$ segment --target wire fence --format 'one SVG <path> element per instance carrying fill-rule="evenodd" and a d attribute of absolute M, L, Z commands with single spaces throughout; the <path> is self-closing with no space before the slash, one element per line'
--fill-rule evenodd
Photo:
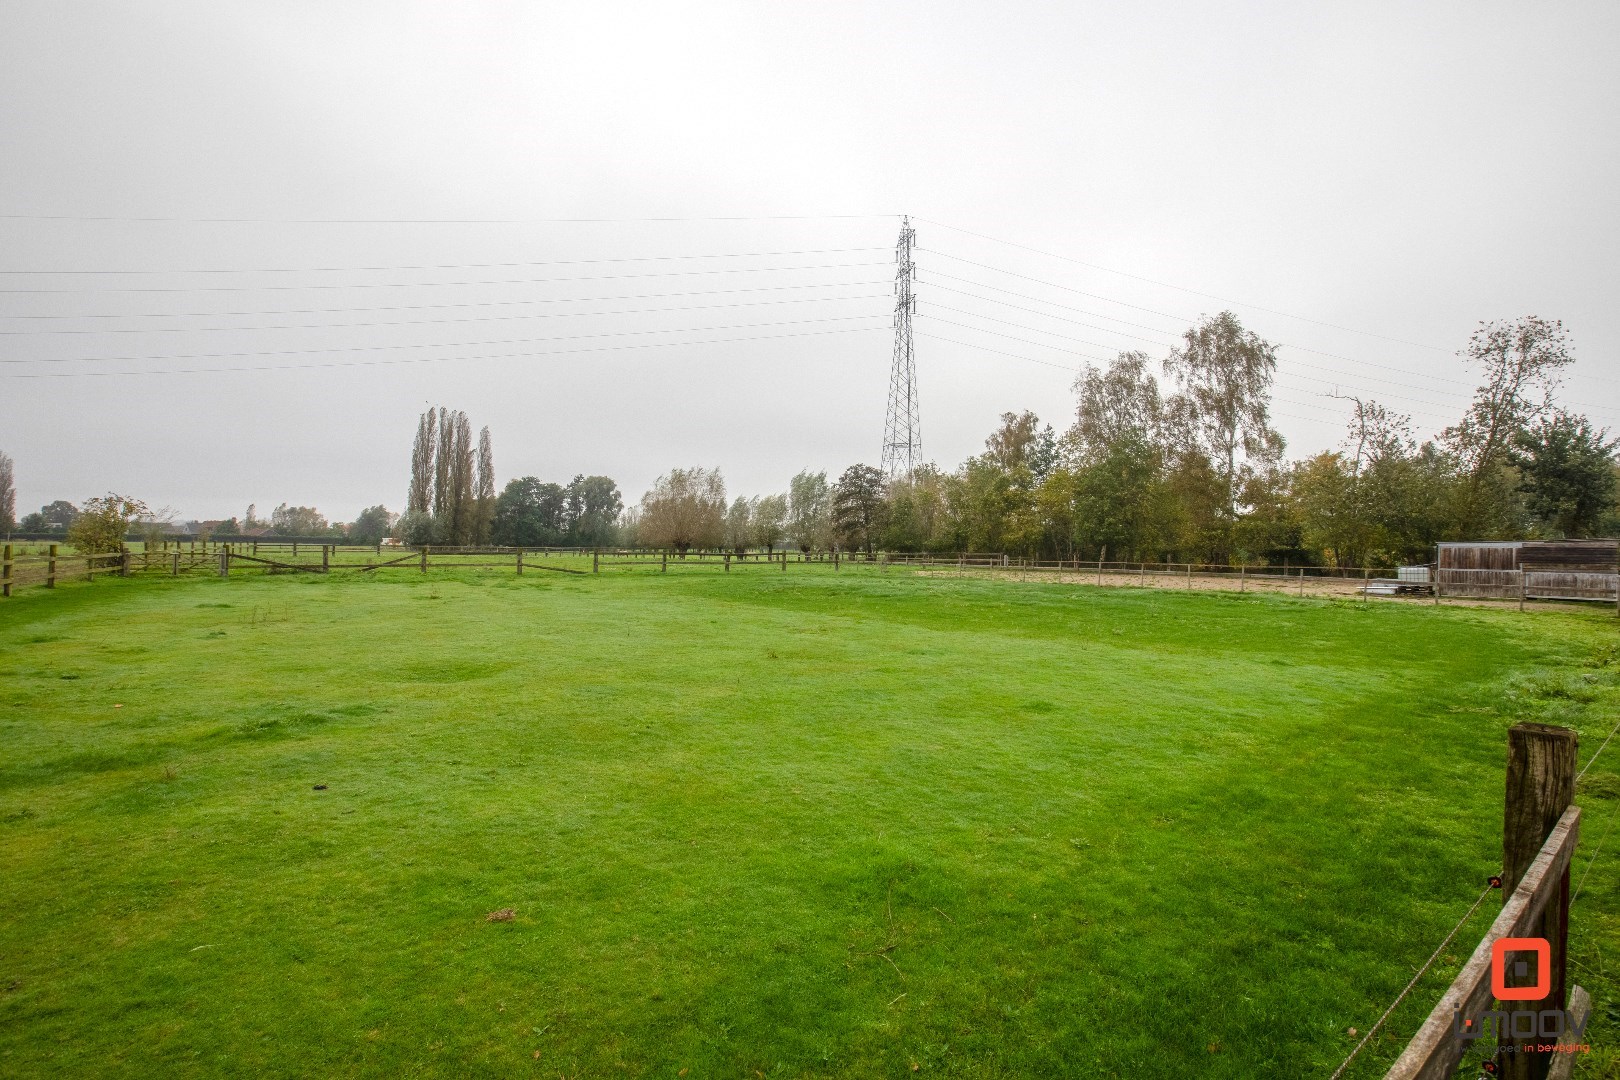
<path fill-rule="evenodd" d="M 711 570 L 720 572 L 761 567 L 913 573 L 924 577 L 976 577 L 1060 584 L 1267 592 L 1345 598 L 1403 597 L 1469 601 L 1516 600 L 1522 609 L 1528 600 L 1612 600 L 1620 614 L 1620 574 L 1583 574 L 1585 590 L 1539 589 L 1535 571 L 1446 569 L 1437 574 L 1435 566 L 1402 566 L 1393 577 L 1390 568 L 1024 558 L 991 552 L 927 553 L 772 550 L 666 549 L 527 546 L 476 546 L 312 543 L 294 538 L 232 542 L 193 540 L 130 546 L 128 551 L 80 555 L 57 544 L 7 545 L 0 571 L 0 594 L 11 596 L 15 588 L 84 579 L 111 572 L 127 575 L 161 572 L 178 577 L 205 571 L 227 576 L 234 570 L 268 572 L 372 572 L 389 568 L 428 570 L 553 570 L 568 573 Z"/>

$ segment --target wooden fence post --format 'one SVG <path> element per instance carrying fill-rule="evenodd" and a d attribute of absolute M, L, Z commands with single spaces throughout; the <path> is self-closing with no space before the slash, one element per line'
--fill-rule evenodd
<path fill-rule="evenodd" d="M 516 551 L 516 572 L 519 577 L 523 574 L 523 562 L 524 550 L 520 545 Z"/>
<path fill-rule="evenodd" d="M 1525 610 L 1525 603 L 1527 591 L 1527 575 L 1525 571 L 1520 569 L 1520 592 L 1518 609 L 1521 613 Z"/>
<path fill-rule="evenodd" d="M 55 542 L 49 545 L 48 554 L 46 588 L 54 588 L 56 583 L 58 546 Z"/>
<path fill-rule="evenodd" d="M 223 579 L 228 578 L 229 572 L 229 551 L 222 549 L 218 554 L 218 571 L 219 577 Z"/>
<path fill-rule="evenodd" d="M 298 543 L 295 539 L 292 543 L 292 557 L 296 558 L 298 554 Z"/>
<path fill-rule="evenodd" d="M 330 573 L 330 552 L 333 545 L 328 545 L 322 544 L 322 573 Z"/>
<path fill-rule="evenodd" d="M 1573 800 L 1579 738 L 1573 730 L 1528 722 L 1510 728 L 1506 780 L 1503 849 L 1503 896 L 1510 897 L 1559 820 Z M 1540 1011 L 1566 1009 L 1566 963 L 1569 892 L 1569 871 L 1567 867 L 1541 915 L 1522 929 L 1522 936 L 1545 938 L 1550 945 L 1549 994 L 1539 1002 L 1515 1001 L 1512 1008 Z M 1515 1050 L 1497 1056 L 1504 1077 L 1520 1080 L 1540 1080 L 1547 1075 L 1553 1055 L 1533 1051 L 1539 1037 L 1534 1032 L 1528 1037 L 1516 1038 L 1505 1032 L 1498 1040 L 1499 1048 L 1515 1044 Z M 1527 985 L 1518 979 L 1503 979 L 1511 985 Z"/>
<path fill-rule="evenodd" d="M 593 562 L 592 569 L 592 574 L 599 574 L 599 550 L 592 550 L 592 557 Z"/>
<path fill-rule="evenodd" d="M 420 560 L 419 564 L 421 573 L 426 574 L 428 567 L 428 545 L 423 545 L 420 551 Z"/>
<path fill-rule="evenodd" d="M 782 553 L 780 563 L 781 571 L 785 573 L 787 569 L 788 555 L 787 551 L 785 549 Z"/>
<path fill-rule="evenodd" d="M 731 562 L 731 557 L 730 553 L 724 554 L 724 571 L 729 574 Z"/>
<path fill-rule="evenodd" d="M 839 570 L 840 558 L 840 553 L 836 548 L 833 553 L 833 567 L 835 572 Z"/>
<path fill-rule="evenodd" d="M 1192 565 L 1189 561 L 1187 565 L 1186 583 L 1186 587 L 1189 591 L 1192 587 Z"/>
<path fill-rule="evenodd" d="M 1303 591 L 1305 572 L 1302 566 L 1299 571 L 1298 588 L 1298 595 L 1302 597 L 1303 595 Z"/>
<path fill-rule="evenodd" d="M 8 542 L 3 549 L 3 559 L 0 559 L 0 596 L 8 597 L 12 595 L 13 561 L 13 546 Z"/>
<path fill-rule="evenodd" d="M 127 578 L 132 575 L 132 554 L 127 550 L 122 553 L 120 567 L 120 577 Z"/>
<path fill-rule="evenodd" d="M 1240 594 L 1246 593 L 1246 565 L 1240 565 Z"/>
<path fill-rule="evenodd" d="M 180 563 L 181 555 L 178 549 L 171 553 L 172 565 L 171 576 L 178 577 L 180 569 Z"/>
<path fill-rule="evenodd" d="M 668 554 L 667 549 L 661 553 L 661 573 L 667 573 Z"/>
<path fill-rule="evenodd" d="M 1106 554 L 1106 546 L 1104 546 L 1101 551 L 1099 556 L 1097 568 L 1097 585 L 1100 587 L 1103 583 L 1103 568 L 1104 558 Z"/>

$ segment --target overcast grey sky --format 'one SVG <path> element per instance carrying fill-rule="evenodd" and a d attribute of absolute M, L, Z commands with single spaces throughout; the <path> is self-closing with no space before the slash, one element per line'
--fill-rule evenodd
<path fill-rule="evenodd" d="M 1072 409 L 1073 368 L 1137 347 L 1161 357 L 1190 320 L 1228 306 L 1282 349 L 1275 411 L 1294 455 L 1332 447 L 1341 437 L 1347 393 L 1376 397 L 1431 434 L 1456 417 L 1473 381 L 1455 354 L 1479 320 L 1534 314 L 1565 320 L 1580 360 L 1563 399 L 1620 429 L 1619 278 L 1620 6 L 1610 2 L 1553 4 L 675 5 L 404 4 L 0 4 L 0 446 L 16 459 L 20 510 L 115 490 L 207 519 L 290 501 L 344 520 L 377 501 L 400 510 L 416 416 L 428 402 L 460 408 L 493 431 L 498 478 L 607 473 L 634 499 L 671 465 L 720 465 L 733 494 L 784 490 L 792 472 L 878 462 L 888 376 L 891 255 L 900 212 L 919 218 L 918 365 L 925 455 L 949 467 L 978 450 L 1000 411 L 1030 408 L 1062 430 Z"/>

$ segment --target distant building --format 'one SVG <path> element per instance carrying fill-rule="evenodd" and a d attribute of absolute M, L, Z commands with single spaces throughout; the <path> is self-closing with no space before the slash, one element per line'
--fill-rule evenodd
<path fill-rule="evenodd" d="M 1620 583 L 1620 541 L 1613 539 L 1590 540 L 1453 542 L 1437 544 L 1436 587 L 1442 596 L 1615 601 Z"/>

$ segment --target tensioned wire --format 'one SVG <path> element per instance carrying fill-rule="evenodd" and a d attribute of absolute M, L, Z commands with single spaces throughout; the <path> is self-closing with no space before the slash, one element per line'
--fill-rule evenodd
<path fill-rule="evenodd" d="M 1007 276 L 1173 320 L 1184 325 L 1190 325 L 1195 321 L 1189 317 L 1121 301 L 1105 295 L 1082 290 L 1056 282 L 1009 270 L 989 264 L 967 259 L 936 249 L 918 249 L 920 250 Z M 1473 394 L 1473 388 L 1465 380 L 1451 376 L 1438 376 L 1317 349 L 1289 342 L 1278 342 L 1278 347 L 1306 352 L 1371 368 L 1430 379 L 1456 389 L 1460 393 Z M 938 276 L 1049 305 L 1077 311 L 1144 329 L 1158 329 L 1144 324 L 1130 323 L 1097 313 L 1069 307 L 1044 298 L 1025 293 L 1020 293 L 987 283 L 924 267 L 925 279 Z M 1572 372 L 1574 377 L 1604 382 L 1618 381 L 1582 372 Z M 986 297 L 978 297 L 989 302 L 1005 302 Z M 1174 335 L 1177 331 L 1159 330 Z M 1132 336 L 1115 330 L 1122 336 Z M 1430 388 L 1410 387 L 1417 390 Z"/>
<path fill-rule="evenodd" d="M 398 358 L 383 360 L 289 364 L 243 365 L 226 367 L 179 369 L 149 369 L 132 371 L 52 372 L 0 376 L 0 379 L 25 379 L 115 377 L 216 373 L 246 373 L 268 371 L 363 367 L 442 362 L 544 357 L 684 346 L 695 346 L 823 336 L 890 329 L 887 325 L 870 327 L 854 327 L 829 330 L 703 340 L 685 340 L 569 349 L 461 356 L 437 356 Z"/>
<path fill-rule="evenodd" d="M 349 289 L 427 288 L 499 285 L 523 285 L 584 281 L 808 271 L 830 269 L 869 268 L 888 264 L 879 261 L 776 267 L 744 267 L 549 278 L 524 278 L 457 281 L 322 283 L 239 286 L 145 287 L 109 287 L 89 289 L 2 288 L 0 294 L 19 295 L 61 295 L 97 293 L 141 294 L 164 293 L 263 292 Z"/>
<path fill-rule="evenodd" d="M 1 275 L 114 275 L 255 274 L 362 272 L 421 270 L 511 268 L 524 267 L 582 265 L 740 258 L 798 256 L 802 255 L 864 253 L 887 251 L 888 247 L 855 247 L 844 248 L 751 252 L 732 252 L 562 260 L 365 266 L 284 268 L 100 269 L 0 269 Z"/>
<path fill-rule="evenodd" d="M 395 320 L 331 323 L 280 324 L 253 326 L 164 327 L 119 328 L 90 330 L 0 331 L 4 335 L 40 334 L 63 335 L 194 332 L 199 333 L 222 333 L 256 331 L 365 328 L 397 326 L 442 325 L 555 318 L 580 318 L 603 316 L 698 311 L 806 303 L 830 303 L 884 299 L 884 294 L 864 294 L 855 296 L 807 297 L 714 304 L 684 305 L 648 308 L 617 309 L 602 311 L 571 311 L 439 319 Z M 0 363 L 27 363 L 39 361 L 11 359 Z"/>
<path fill-rule="evenodd" d="M 1104 361 L 1108 358 L 1064 348 L 1047 343 L 1035 341 L 1009 334 L 951 320 L 929 316 L 925 313 L 918 315 L 921 319 L 992 335 L 1025 344 L 1057 350 L 1069 355 L 1091 360 Z M 1339 412 L 1331 407 L 1317 403 L 1295 401 L 1285 398 L 1277 397 L 1276 399 L 1298 407 L 1309 408 L 1319 408 L 1338 417 Z M 1038 360 L 1034 358 L 1013 353 L 1009 353 L 1005 355 L 1015 356 L 1033 363 L 1037 363 L 1072 371 L 1079 372 L 1083 369 L 1061 364 Z M 979 347 L 971 343 L 942 337 L 935 335 L 930 335 L 936 340 L 946 341 L 951 343 Z M 1081 343 L 1103 348 L 1109 347 L 1096 342 L 1082 341 Z M 1292 419 L 1306 420 L 1308 419 L 1284 413 L 1276 413 L 1280 416 L 1287 416 Z M 1310 380 L 1311 376 L 1299 376 Z M 1327 381 L 1312 379 L 1312 381 Z M 1035 329 L 1027 327 L 1023 329 Z M 1044 332 L 1038 330 L 1034 332 Z"/>
<path fill-rule="evenodd" d="M 565 336 L 434 343 L 413 343 L 389 345 L 346 346 L 275 350 L 254 350 L 231 352 L 205 352 L 186 354 L 160 354 L 90 357 L 45 358 L 37 360 L 7 360 L 13 363 L 128 362 L 147 360 L 219 359 L 264 356 L 307 355 L 334 353 L 388 351 L 418 349 L 442 349 L 512 344 L 524 344 L 609 337 L 643 336 L 653 334 L 704 332 L 733 329 L 743 329 L 880 318 L 888 319 L 887 313 L 870 314 L 759 323 L 630 331 L 615 331 Z"/>
<path fill-rule="evenodd" d="M 1112 347 L 1103 343 L 1073 337 L 1027 324 L 981 313 L 939 304 L 931 304 L 929 307 L 969 316 L 1014 327 L 1028 332 L 1041 334 L 1094 347 L 1107 349 Z M 1428 406 L 1438 409 L 1453 409 L 1453 405 L 1396 394 L 1385 393 L 1381 395 L 1386 399 Z M 1337 380 L 1325 379 L 1284 369 L 1283 375 L 1334 386 L 1346 385 L 1343 379 Z M 1333 370 L 1301 361 L 1290 361 L 1290 364 L 1321 371 Z M 1030 344 L 1048 348 L 1059 349 L 1064 347 L 1023 339 L 1014 339 Z M 1388 383 L 1386 385 L 1422 390 L 1427 388 L 1413 387 L 1408 384 Z M 1445 418 L 1450 413 L 1426 413 L 1432 418 Z M 995 332 L 971 326 L 989 334 Z M 1107 332 L 1109 328 L 1093 327 Z M 1131 337 L 1140 337 L 1140 335 L 1121 335 Z M 952 323 L 960 326 L 965 324 Z"/>
<path fill-rule="evenodd" d="M 733 289 L 681 291 L 585 297 L 564 297 L 512 300 L 472 301 L 468 302 L 312 308 L 190 312 L 149 312 L 58 314 L 4 314 L 0 318 L 19 320 L 54 320 L 219 317 L 385 312 L 389 311 L 445 310 L 566 303 L 725 295 L 819 288 L 860 287 L 889 284 L 888 278 L 869 281 L 768 285 Z M 15 334 L 35 333 L 30 331 L 6 331 L 0 333 Z M 111 332 L 87 330 L 83 333 Z"/>
<path fill-rule="evenodd" d="M 1462 927 L 1474 914 L 1495 886 L 1489 882 L 1468 911 L 1448 933 L 1433 953 L 1333 1073 L 1328 1080 L 1338 1080 L 1364 1047 L 1432 966 Z"/>
<path fill-rule="evenodd" d="M 1594 850 L 1589 862 L 1578 883 L 1570 902 L 1572 906 L 1578 898 L 1586 880 L 1603 848 L 1614 825 L 1615 818 L 1611 818 Z M 1607 747 L 1616 734 L 1620 732 L 1620 720 L 1576 776 L 1577 785 Z"/>
<path fill-rule="evenodd" d="M 1070 364 L 1059 364 L 1047 359 L 1039 359 L 1019 353 L 1013 353 L 1003 348 L 992 348 L 988 345 L 981 345 L 977 342 L 964 342 L 961 338 L 945 337 L 930 330 L 926 324 L 917 328 L 917 333 L 931 342 L 942 342 L 948 345 L 960 345 L 967 348 L 976 348 L 984 353 L 993 353 L 997 356 L 1010 356 L 1014 359 L 1022 359 L 1025 363 L 1038 364 L 1044 368 L 1055 368 L 1059 371 L 1068 371 L 1077 374 L 1084 372 L 1085 368 L 1075 368 Z M 1344 419 L 1338 411 L 1316 402 L 1295 402 L 1289 398 L 1272 395 L 1273 402 L 1281 402 L 1301 408 L 1315 408 L 1326 411 L 1336 419 Z M 1270 416 L 1283 416 L 1310 424 L 1324 423 L 1322 416 L 1300 416 L 1278 410 L 1271 410 Z M 1091 356 L 1086 353 L 1070 353 L 1083 359 L 1103 359 L 1102 356 Z M 935 319 L 935 322 L 944 322 L 944 319 Z M 1012 335 L 1003 335 L 1004 338 Z M 1014 338 L 1015 341 L 1023 338 Z M 1038 342 L 1029 342 L 1033 345 Z"/>

